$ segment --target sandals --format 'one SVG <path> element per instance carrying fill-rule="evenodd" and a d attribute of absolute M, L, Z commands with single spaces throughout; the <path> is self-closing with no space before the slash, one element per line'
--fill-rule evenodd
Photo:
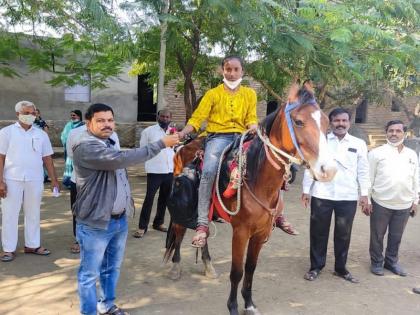
<path fill-rule="evenodd" d="M 10 262 L 14 260 L 16 256 L 15 252 L 3 252 L 0 258 L 1 261 L 6 262 Z"/>
<path fill-rule="evenodd" d="M 50 254 L 51 252 L 47 249 L 40 246 L 41 247 L 35 248 L 30 248 L 25 246 L 24 251 L 25 254 L 33 254 L 42 256 L 46 256 Z"/>
<path fill-rule="evenodd" d="M 207 241 L 207 237 L 209 236 L 209 231 L 208 226 L 203 226 L 201 225 L 196 228 L 196 233 L 192 240 L 191 246 L 197 248 L 201 248 L 205 246 Z"/>
<path fill-rule="evenodd" d="M 71 253 L 76 254 L 80 253 L 80 246 L 78 242 L 74 242 L 74 243 L 71 247 L 70 249 Z"/>
<path fill-rule="evenodd" d="M 162 224 L 158 226 L 153 226 L 152 228 L 157 231 L 163 232 L 167 232 L 169 230 Z"/>
<path fill-rule="evenodd" d="M 102 315 L 129 315 L 129 313 L 125 311 L 124 311 L 115 305 L 113 305 L 108 311 L 104 313 L 99 313 Z"/>
<path fill-rule="evenodd" d="M 284 215 L 281 215 L 277 217 L 275 221 L 276 227 L 280 228 L 282 230 L 286 233 L 290 235 L 295 235 L 293 236 L 299 235 L 299 232 L 295 230 L 291 223 L 287 221 L 287 220 Z"/>
<path fill-rule="evenodd" d="M 336 276 L 343 278 L 345 280 L 355 284 L 359 283 L 359 280 L 357 278 L 353 277 L 351 273 L 349 272 L 348 272 L 344 274 L 340 273 L 336 271 L 333 274 Z"/>
<path fill-rule="evenodd" d="M 132 234 L 133 237 L 136 238 L 141 238 L 145 235 L 147 230 L 137 229 L 139 230 L 134 231 Z"/>
<path fill-rule="evenodd" d="M 304 276 L 304 279 L 309 281 L 313 281 L 317 279 L 321 271 L 317 269 L 316 269 L 308 271 Z"/>

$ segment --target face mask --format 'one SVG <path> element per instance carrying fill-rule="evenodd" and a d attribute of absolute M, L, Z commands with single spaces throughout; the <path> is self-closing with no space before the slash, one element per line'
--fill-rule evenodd
<path fill-rule="evenodd" d="M 401 140 L 397 142 L 392 142 L 387 139 L 387 143 L 392 146 L 394 147 L 398 147 L 399 145 L 403 144 L 404 140 L 404 139 Z"/>
<path fill-rule="evenodd" d="M 237 79 L 239 80 L 234 81 L 230 81 L 228 80 L 224 77 L 223 81 L 226 86 L 231 90 L 233 90 L 237 88 L 238 87 L 242 80 L 242 78 Z"/>
<path fill-rule="evenodd" d="M 171 122 L 166 122 L 158 121 L 159 126 L 163 129 L 166 130 L 168 127 L 170 123 Z"/>
<path fill-rule="evenodd" d="M 36 117 L 30 114 L 27 115 L 21 114 L 20 113 L 18 118 L 21 123 L 28 125 L 32 125 L 36 118 Z"/>

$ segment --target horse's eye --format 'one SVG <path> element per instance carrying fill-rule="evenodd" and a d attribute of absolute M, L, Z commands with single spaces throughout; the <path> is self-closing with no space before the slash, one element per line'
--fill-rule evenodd
<path fill-rule="evenodd" d="M 297 127 L 303 127 L 304 125 L 303 121 L 301 120 L 295 120 L 294 122 Z"/>

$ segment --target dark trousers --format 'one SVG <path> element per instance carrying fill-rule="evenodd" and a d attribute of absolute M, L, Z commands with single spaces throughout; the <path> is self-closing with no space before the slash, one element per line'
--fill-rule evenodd
<path fill-rule="evenodd" d="M 163 174 L 147 173 L 147 189 L 145 198 L 143 203 L 141 212 L 139 220 L 139 229 L 146 230 L 148 226 L 150 219 L 151 212 L 155 195 L 159 188 L 159 194 L 157 206 L 157 210 L 156 215 L 153 222 L 153 227 L 157 227 L 164 223 L 164 219 L 167 202 L 167 200 L 171 191 L 172 180 L 173 178 L 173 173 Z"/>
<path fill-rule="evenodd" d="M 369 250 L 371 258 L 371 263 L 374 265 L 382 265 L 384 261 L 383 252 L 383 242 L 386 231 L 388 230 L 388 235 L 387 246 L 385 254 L 385 263 L 389 264 L 393 267 L 398 261 L 398 253 L 403 233 L 409 217 L 410 212 L 410 208 L 402 210 L 394 210 L 383 207 L 378 204 L 373 200 L 372 201 L 373 212 L 370 217 L 370 245 Z"/>
<path fill-rule="evenodd" d="M 310 250 L 311 270 L 317 269 L 321 270 L 325 266 L 330 226 L 333 210 L 335 215 L 334 238 L 335 271 L 339 273 L 346 273 L 347 271 L 345 267 L 350 243 L 352 226 L 357 206 L 357 201 L 336 201 L 311 197 L 311 204 L 310 233 Z"/>
<path fill-rule="evenodd" d="M 70 198 L 71 210 L 73 206 L 76 200 L 77 194 L 76 184 L 70 181 Z M 77 216 L 73 215 L 73 234 L 75 238 L 76 236 L 76 217 Z"/>

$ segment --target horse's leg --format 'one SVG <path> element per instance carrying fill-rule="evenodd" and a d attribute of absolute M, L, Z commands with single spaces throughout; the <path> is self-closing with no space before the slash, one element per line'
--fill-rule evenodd
<path fill-rule="evenodd" d="M 250 240 L 248 245 L 247 256 L 245 266 L 245 275 L 241 292 L 243 297 L 245 301 L 245 315 L 259 315 L 260 313 L 255 305 L 252 300 L 252 285 L 254 272 L 257 264 L 259 254 L 263 244 L 266 238 L 264 235 L 263 237 L 255 235 Z"/>
<path fill-rule="evenodd" d="M 175 234 L 175 250 L 172 259 L 173 264 L 171 269 L 169 273 L 169 277 L 173 280 L 177 280 L 180 278 L 181 274 L 181 263 L 180 265 L 181 257 L 180 252 L 181 244 L 185 234 L 186 230 L 186 228 L 178 224 L 173 224 L 173 226 Z"/>
<path fill-rule="evenodd" d="M 227 306 L 230 312 L 230 315 L 239 315 L 238 311 L 237 294 L 238 285 L 243 275 L 243 261 L 245 253 L 245 249 L 249 239 L 249 231 L 246 229 L 233 228 L 232 247 L 232 260 L 230 276 L 231 288 Z"/>
<path fill-rule="evenodd" d="M 205 276 L 208 278 L 212 279 L 216 279 L 218 276 L 218 275 L 214 268 L 212 264 L 211 259 L 209 252 L 208 246 L 208 242 L 206 242 L 206 244 L 202 249 L 201 247 L 202 260 L 205 267 Z"/>

